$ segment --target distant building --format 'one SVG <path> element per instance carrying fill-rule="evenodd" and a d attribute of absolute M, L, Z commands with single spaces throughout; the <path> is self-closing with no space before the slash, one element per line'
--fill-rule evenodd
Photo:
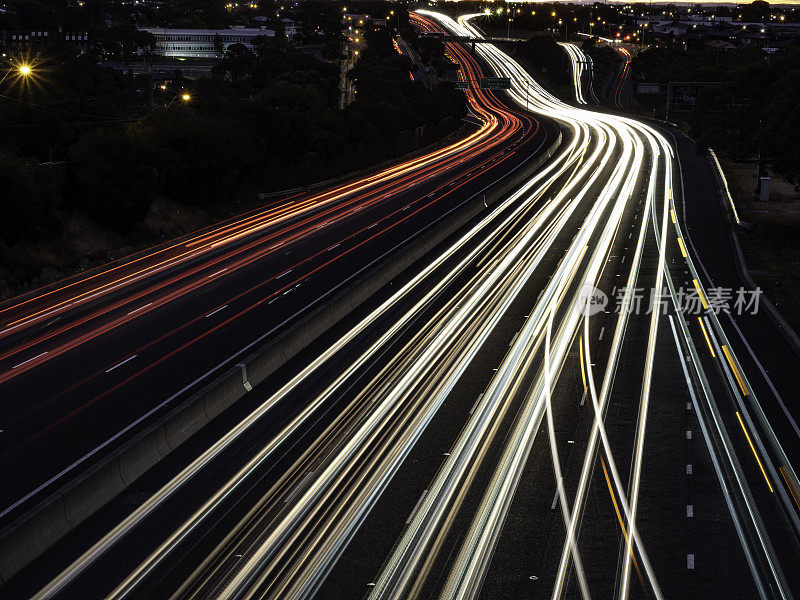
<path fill-rule="evenodd" d="M 300 34 L 301 28 L 296 22 L 292 20 L 287 18 L 280 19 L 284 29 L 284 32 L 288 40 L 291 41 Z"/>
<path fill-rule="evenodd" d="M 25 30 L 23 31 L 0 31 L 0 46 L 7 48 L 14 51 L 29 47 L 31 44 L 64 42 L 78 48 L 81 53 L 85 53 L 89 47 L 89 35 L 85 32 L 36 30 L 32 31 Z"/>
<path fill-rule="evenodd" d="M 264 28 L 253 28 L 236 27 L 229 29 L 217 30 L 195 29 L 142 28 L 156 37 L 155 53 L 166 57 L 187 58 L 219 58 L 231 44 L 241 44 L 252 50 L 254 38 L 261 36 L 274 37 L 275 31 Z"/>

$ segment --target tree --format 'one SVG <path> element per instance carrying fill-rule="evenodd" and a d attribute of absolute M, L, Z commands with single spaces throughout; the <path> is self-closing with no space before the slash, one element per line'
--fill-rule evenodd
<path fill-rule="evenodd" d="M 50 172 L 38 166 L 35 161 L 22 158 L 8 151 L 0 150 L 0 239 L 12 243 L 23 238 L 39 239 L 51 234 L 58 227 L 52 211 L 60 199 L 56 183 Z"/>
<path fill-rule="evenodd" d="M 156 48 L 156 39 L 154 35 L 146 31 L 141 31 L 132 24 L 126 23 L 103 28 L 96 46 L 101 54 L 107 58 L 124 59 L 133 57 L 143 52 L 150 52 Z"/>
<path fill-rule="evenodd" d="M 252 72 L 253 65 L 255 60 L 255 54 L 249 49 L 241 43 L 230 44 L 225 52 L 224 57 L 217 66 L 216 70 L 222 72 L 229 72 L 234 80 Z"/>
<path fill-rule="evenodd" d="M 120 232 L 128 232 L 144 219 L 159 188 L 159 172 L 156 166 L 158 162 L 154 148 L 143 139 L 130 136 L 121 130 L 99 129 L 88 133 L 71 147 L 70 156 L 75 166 L 78 189 L 75 202 L 86 210 L 88 214 L 100 222 Z"/>

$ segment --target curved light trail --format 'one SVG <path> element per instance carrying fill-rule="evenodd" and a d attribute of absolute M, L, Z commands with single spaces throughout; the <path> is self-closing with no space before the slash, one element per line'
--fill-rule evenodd
<path fill-rule="evenodd" d="M 184 520 L 113 590 L 108 599 L 135 598 L 153 575 L 242 490 L 263 465 L 338 399 L 344 403 L 334 416 L 181 582 L 170 598 L 281 599 L 314 597 L 440 408 L 511 309 L 523 301 L 530 310 L 368 590 L 371 600 L 422 598 L 436 566 L 445 566 L 439 597 L 449 599 L 478 598 L 540 426 L 545 420 L 565 533 L 550 596 L 562 598 L 573 571 L 583 599 L 592 598 L 592 583 L 581 554 L 580 529 L 594 468 L 600 457 L 620 522 L 619 584 L 614 595 L 624 600 L 631 594 L 631 569 L 641 565 L 644 594 L 663 599 L 658 564 L 651 560 L 637 523 L 653 373 L 658 364 L 657 344 L 671 329 L 718 478 L 760 597 L 791 598 L 782 567 L 759 512 L 777 506 L 790 529 L 800 531 L 791 493 L 798 481 L 714 312 L 706 309 L 697 324 L 680 313 L 675 281 L 685 266 L 702 296 L 706 293 L 692 258 L 677 241 L 687 239 L 675 217 L 676 159 L 671 146 L 659 130 L 632 119 L 574 108 L 548 93 L 505 53 L 486 43 L 476 45 L 476 55 L 498 75 L 511 79 L 510 101 L 560 125 L 565 137 L 557 152 L 534 176 L 488 209 L 403 285 L 40 591 L 35 600 L 52 597 L 64 590 L 164 504 L 247 431 L 335 357 L 356 345 L 353 356 L 270 438 Z M 572 497 L 564 484 L 553 419 L 553 392 L 577 345 L 592 422 Z M 614 249 L 624 242 L 626 232 L 634 249 L 624 268 L 626 285 L 605 366 L 595 369 L 585 290 L 603 287 Z M 640 385 L 628 458 L 615 453 L 605 429 L 615 380 L 622 372 Z M 476 37 L 470 14 L 456 21 L 438 13 L 420 10 L 411 19 L 420 30 Z M 640 318 L 630 311 L 635 286 L 666 290 L 673 310 L 666 320 L 659 307 Z M 755 458 L 773 491 L 770 505 L 757 498 L 740 464 Z M 635 364 L 621 364 L 633 318 L 647 332 L 645 350 Z M 483 120 L 520 118 L 488 94 L 473 89 Z M 447 41 L 447 52 L 460 63 L 464 80 L 477 80 L 482 71 L 463 47 Z M 731 440 L 722 415 L 733 407 L 750 444 L 745 453 Z M 724 373 L 729 406 L 711 392 L 704 365 L 714 364 Z M 568 44 L 578 102 L 583 99 L 580 50 Z M 446 557 L 438 556 L 459 519 L 468 524 Z M 631 465 L 627 481 L 617 466 L 623 457 Z M 547 261 L 566 238 L 557 266 Z M 536 300 L 529 295 L 537 278 L 542 282 Z M 481 485 L 476 473 L 488 468 L 488 482 Z M 480 500 L 465 512 L 467 494 Z M 377 333 L 364 345 L 360 336 L 369 330 Z M 695 344 L 715 351 L 702 358 Z M 671 260 L 681 250 L 677 267 Z"/>

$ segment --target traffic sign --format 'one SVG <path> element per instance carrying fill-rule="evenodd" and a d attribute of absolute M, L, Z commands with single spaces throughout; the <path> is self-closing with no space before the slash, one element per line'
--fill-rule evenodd
<path fill-rule="evenodd" d="M 479 86 L 481 89 L 498 90 L 510 89 L 511 85 L 510 78 L 504 77 L 480 77 Z"/>

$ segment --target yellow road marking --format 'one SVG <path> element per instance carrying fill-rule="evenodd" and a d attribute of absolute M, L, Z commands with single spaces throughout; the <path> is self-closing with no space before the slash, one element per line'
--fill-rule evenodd
<path fill-rule="evenodd" d="M 786 466 L 780 466 L 779 470 L 795 502 L 800 510 L 800 500 L 798 500 L 798 492 L 797 487 L 792 481 L 791 483 L 789 479 L 786 475 Z"/>
<path fill-rule="evenodd" d="M 676 215 L 674 209 L 670 209 L 671 219 L 673 224 L 677 223 L 676 222 Z"/>
<path fill-rule="evenodd" d="M 737 410 L 736 414 L 744 433 L 752 451 L 757 461 L 763 475 L 772 494 L 774 491 L 767 476 L 767 475 L 749 436 L 742 420 L 740 413 Z"/>
<path fill-rule="evenodd" d="M 626 544 L 628 540 L 628 535 L 623 521 L 608 474 L 604 460 L 601 455 L 600 459 L 605 478 L 612 501 Z M 631 551 L 631 557 L 641 583 L 644 587 L 644 581 L 640 570 L 632 546 Z"/>
<path fill-rule="evenodd" d="M 586 377 L 584 364 L 583 345 L 582 341 L 584 337 L 580 336 L 579 339 L 579 347 L 580 361 L 582 380 L 583 380 L 584 392 L 587 388 L 587 381 Z"/>
<path fill-rule="evenodd" d="M 716 356 L 706 329 L 701 317 L 698 316 L 697 318 L 704 336 L 709 348 L 712 357 L 715 358 Z"/>
<path fill-rule="evenodd" d="M 683 257 L 686 258 L 687 256 L 687 252 L 684 244 L 682 240 L 682 238 L 678 237 L 677 240 Z"/>
<path fill-rule="evenodd" d="M 700 287 L 699 283 L 697 279 L 693 279 L 693 283 L 696 289 L 701 302 L 704 309 L 708 309 L 708 305 L 704 295 Z"/>
<path fill-rule="evenodd" d="M 739 385 L 744 396 L 748 396 L 748 390 L 744 383 L 744 381 L 740 374 L 738 369 L 735 364 L 729 350 L 726 345 L 722 345 L 721 347 Z"/>

